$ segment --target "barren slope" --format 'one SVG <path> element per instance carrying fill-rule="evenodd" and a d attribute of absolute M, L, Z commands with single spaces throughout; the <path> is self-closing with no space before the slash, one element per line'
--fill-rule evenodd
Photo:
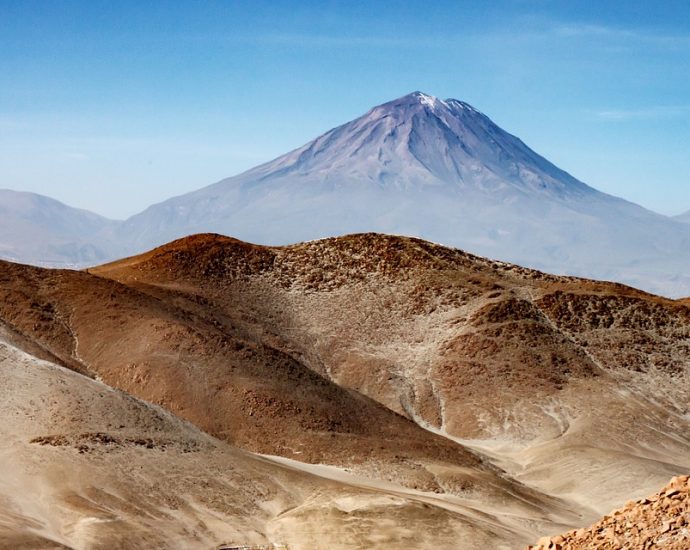
<path fill-rule="evenodd" d="M 416 423 L 352 389 L 342 388 L 325 374 L 309 368 L 312 360 L 271 333 L 257 327 L 240 300 L 226 311 L 201 296 L 167 291 L 157 294 L 135 284 L 131 286 L 85 272 L 49 270 L 4 263 L 0 275 L 0 319 L 16 345 L 158 405 L 191 422 L 208 433 L 247 450 L 344 468 L 357 479 L 356 486 L 381 490 L 377 483 L 393 483 L 382 490 L 387 495 L 404 495 L 416 490 L 428 495 L 421 499 L 457 514 L 461 512 L 490 527 L 478 527 L 478 541 L 487 533 L 505 540 L 531 540 L 536 528 L 559 530 L 582 521 L 582 510 L 522 485 L 462 445 L 420 427 Z M 261 266 L 261 256 L 250 261 Z M 452 531 L 457 520 L 450 520 Z"/>
<path fill-rule="evenodd" d="M 180 240 L 146 254 L 92 270 L 196 314 L 204 313 L 223 325 L 237 327 L 289 355 L 323 377 L 367 395 L 432 431 L 475 447 L 522 482 L 569 501 L 591 519 L 628 499 L 656 490 L 667 478 L 690 469 L 690 378 L 690 311 L 686 302 L 666 300 L 621 285 L 554 276 L 480 258 L 415 239 L 364 234 L 275 248 L 253 246 L 220 236 L 203 235 Z"/>
<path fill-rule="evenodd" d="M 461 500 L 447 501 L 412 492 L 390 491 L 365 482 L 333 481 L 238 450 L 203 433 L 160 408 L 145 403 L 74 372 L 37 359 L 15 348 L 0 334 L 0 386 L 3 391 L 0 416 L 0 548 L 14 549 L 61 548 L 95 549 L 162 548 L 212 548 L 221 543 L 286 543 L 293 550 L 410 547 L 453 548 L 458 540 L 465 540 L 468 548 L 505 548 L 530 539 L 528 529 L 515 529 L 511 510 L 498 503 L 490 515 L 474 508 L 471 502 Z"/>
<path fill-rule="evenodd" d="M 208 316 L 202 309 L 192 312 L 176 307 L 174 298 L 159 300 L 120 284 L 82 272 L 45 270 L 14 264 L 4 264 L 0 279 L 0 318 L 8 326 L 66 366 L 165 407 L 213 435 L 257 452 L 290 456 L 311 462 L 326 462 L 344 465 L 372 462 L 372 468 L 381 460 L 399 465 L 400 470 L 420 470 L 419 482 L 437 488 L 433 476 L 421 469 L 413 460 L 430 457 L 453 464 L 481 468 L 480 460 L 457 445 L 418 428 L 414 423 L 353 391 L 346 390 L 308 368 L 258 335 L 252 334 L 226 320 Z M 391 463 L 390 476 L 396 471 Z"/>
<path fill-rule="evenodd" d="M 381 515 L 410 510 L 385 525 L 404 524 L 432 505 L 428 525 L 450 548 L 453 535 L 480 545 L 509 541 L 517 547 L 542 535 L 588 524 L 614 506 L 657 489 L 668 477 L 690 470 L 689 382 L 690 314 L 687 302 L 666 300 L 619 285 L 547 275 L 409 238 L 364 234 L 273 248 L 256 246 L 216 235 L 199 235 L 177 241 L 146 254 L 83 272 L 45 270 L 8 263 L 0 265 L 0 323 L 7 342 L 32 354 L 70 368 L 163 407 L 214 436 L 249 450 L 285 457 L 290 468 L 380 495 L 377 513 L 346 500 L 323 506 L 310 497 L 284 518 L 301 540 L 314 540 L 304 522 L 336 518 L 352 525 L 348 536 L 372 535 Z M 85 427 L 56 447 L 89 445 L 92 434 L 109 431 Z M 130 436 L 114 433 L 116 447 L 126 446 Z M 351 540 L 333 527 L 334 540 Z M 399 509 L 397 498 L 412 506 Z M 385 543 L 373 538 L 367 546 Z"/>

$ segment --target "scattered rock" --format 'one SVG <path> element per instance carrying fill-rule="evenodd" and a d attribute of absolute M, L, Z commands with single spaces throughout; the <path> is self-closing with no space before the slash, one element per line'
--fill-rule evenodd
<path fill-rule="evenodd" d="M 582 550 L 595 548 L 604 550 L 662 548 L 670 550 L 687 550 L 690 546 L 690 531 L 687 527 L 690 522 L 690 476 L 680 476 L 672 479 L 669 485 L 651 497 L 628 502 L 624 507 L 605 516 L 596 524 L 586 529 L 581 529 L 553 537 L 541 537 L 534 546 L 529 546 L 527 550 Z"/>

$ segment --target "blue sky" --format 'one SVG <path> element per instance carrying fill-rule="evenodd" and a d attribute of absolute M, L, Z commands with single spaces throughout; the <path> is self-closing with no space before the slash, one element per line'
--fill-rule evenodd
<path fill-rule="evenodd" d="M 182 2 L 22 1 L 0 0 L 0 187 L 39 192 L 111 217 L 125 218 L 152 203 L 215 182 L 299 146 L 327 130 L 362 114 L 372 106 L 416 90 L 469 102 L 553 162 L 588 184 L 669 215 L 690 209 L 690 2 L 593 2 L 525 1 L 465 2 L 328 2 Z"/>

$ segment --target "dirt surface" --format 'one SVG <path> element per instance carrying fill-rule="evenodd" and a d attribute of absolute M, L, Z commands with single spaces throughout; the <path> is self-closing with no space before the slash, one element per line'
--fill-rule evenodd
<path fill-rule="evenodd" d="M 526 541 L 527 530 L 513 519 L 514 509 L 500 505 L 490 514 L 483 513 L 470 499 L 459 505 L 409 490 L 393 491 L 372 484 L 333 479 L 248 453 L 211 437 L 159 407 L 141 401 L 77 373 L 37 359 L 15 348 L 0 336 L 0 386 L 3 391 L 0 412 L 0 549 L 49 549 L 214 548 L 222 543 L 241 545 L 283 544 L 292 550 L 419 547 L 451 548 L 456 540 L 468 540 L 468 548 L 510 548 L 515 540 Z"/>

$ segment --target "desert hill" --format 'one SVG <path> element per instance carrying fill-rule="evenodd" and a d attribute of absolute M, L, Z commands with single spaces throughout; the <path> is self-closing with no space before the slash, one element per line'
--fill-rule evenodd
<path fill-rule="evenodd" d="M 617 284 L 554 276 L 487 259 L 412 238 L 362 234 L 279 247 L 260 246 L 205 233 L 176 241 L 147 253 L 82 272 L 43 269 L 4 262 L 0 271 L 0 320 L 11 345 L 164 408 L 223 441 L 249 451 L 279 456 L 288 467 L 362 489 L 410 498 L 455 514 L 444 519 L 453 530 L 461 524 L 474 531 L 468 542 L 492 540 L 495 547 L 521 547 L 543 535 L 587 525 L 617 505 L 657 490 L 668 478 L 690 470 L 689 404 L 690 310 L 686 303 L 661 298 Z"/>
<path fill-rule="evenodd" d="M 81 272 L 43 269 L 7 263 L 0 274 L 0 314 L 2 322 L 67 367 L 162 406 L 196 424 L 210 434 L 256 452 L 284 455 L 310 462 L 348 464 L 353 456 L 365 464 L 372 453 L 374 459 L 385 457 L 404 466 L 406 459 L 429 456 L 458 465 L 481 467 L 481 459 L 456 444 L 419 428 L 412 422 L 359 393 L 345 389 L 307 368 L 288 354 L 229 320 L 178 307 L 174 298 L 165 301 L 116 282 Z M 432 476 L 422 475 L 435 487 Z"/>
<path fill-rule="evenodd" d="M 311 370 L 345 387 L 366 395 L 434 432 L 473 447 L 522 481 L 549 493 L 570 498 L 601 515 L 621 500 L 621 492 L 642 495 L 690 467 L 687 411 L 689 397 L 690 310 L 683 302 L 664 299 L 622 285 L 544 274 L 410 238 L 364 234 L 275 248 L 259 247 L 220 236 L 204 235 L 183 239 L 143 255 L 91 270 L 166 301 L 173 297 L 187 310 L 213 312 L 302 360 Z"/>
<path fill-rule="evenodd" d="M 240 450 L 211 437 L 165 411 L 77 373 L 36 358 L 12 346 L 3 330 L 0 339 L 0 383 L 4 393 L 0 406 L 0 466 L 4 474 L 0 480 L 0 549 L 214 548 L 220 544 L 285 544 L 291 549 L 367 547 L 382 549 L 415 545 L 450 548 L 458 540 L 468 540 L 468 548 L 510 547 L 513 540 L 524 540 L 527 531 L 517 532 L 466 505 L 438 502 L 422 494 L 404 493 L 330 480 Z"/>
<path fill-rule="evenodd" d="M 348 484 L 367 489 L 377 483 L 388 483 L 386 494 L 423 493 L 423 501 L 464 516 L 456 521 L 477 530 L 477 540 L 488 537 L 503 541 L 528 540 L 535 524 L 562 530 L 580 519 L 580 511 L 563 501 L 517 482 L 486 458 L 459 443 L 433 433 L 354 389 L 344 388 L 306 366 L 306 360 L 279 346 L 272 336 L 258 333 L 198 296 L 190 306 L 181 292 L 158 296 L 144 292 L 138 285 L 130 286 L 86 272 L 54 270 L 4 263 L 0 275 L 0 321 L 16 346 L 164 408 L 204 430 L 208 434 L 249 451 L 293 459 L 289 467 L 310 471 L 303 463 L 320 463 L 347 469 Z M 342 481 L 339 470 L 319 474 Z"/>

